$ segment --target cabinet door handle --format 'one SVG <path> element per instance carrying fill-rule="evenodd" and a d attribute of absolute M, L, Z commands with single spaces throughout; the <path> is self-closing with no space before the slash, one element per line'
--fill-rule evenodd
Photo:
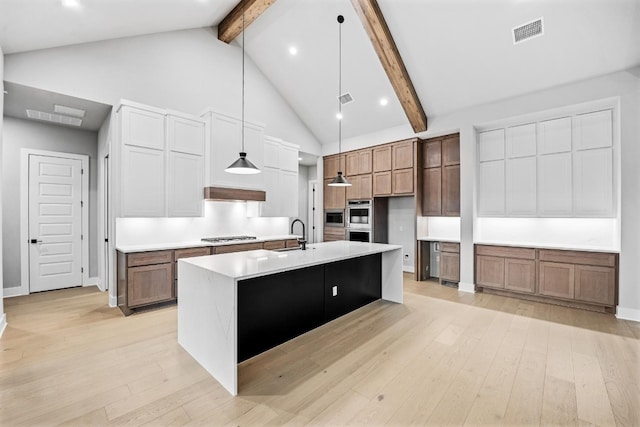
<path fill-rule="evenodd" d="M 37 239 L 31 239 L 30 242 L 32 244 L 42 243 L 44 241 Z"/>

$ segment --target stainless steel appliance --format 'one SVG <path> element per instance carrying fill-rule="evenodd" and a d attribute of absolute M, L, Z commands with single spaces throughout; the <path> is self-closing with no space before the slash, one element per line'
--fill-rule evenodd
<path fill-rule="evenodd" d="M 325 210 L 325 225 L 332 227 L 345 227 L 344 214 L 344 210 Z"/>
<path fill-rule="evenodd" d="M 440 258 L 440 246 L 439 242 L 430 242 L 430 254 L 429 261 L 430 259 L 429 274 L 430 277 L 439 278 L 440 274 L 439 272 Z"/>
<path fill-rule="evenodd" d="M 203 238 L 200 240 L 212 243 L 216 243 L 236 241 L 243 241 L 254 240 L 257 238 L 254 236 L 249 236 L 242 235 L 238 236 L 234 236 L 218 237 Z"/>
<path fill-rule="evenodd" d="M 371 229 L 373 225 L 373 205 L 372 200 L 354 200 L 352 201 L 348 201 L 347 210 L 347 228 L 352 229 Z"/>
<path fill-rule="evenodd" d="M 372 242 L 373 232 L 369 229 L 365 229 L 359 228 L 357 229 L 347 229 L 347 240 L 351 241 L 368 242 Z"/>

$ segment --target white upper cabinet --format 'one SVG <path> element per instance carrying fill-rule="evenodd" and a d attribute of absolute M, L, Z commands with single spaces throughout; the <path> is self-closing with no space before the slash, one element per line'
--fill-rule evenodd
<path fill-rule="evenodd" d="M 615 215 L 614 148 L 612 110 L 605 110 L 482 132 L 478 133 L 478 216 L 565 217 L 610 217 Z"/>
<path fill-rule="evenodd" d="M 218 113 L 209 110 L 201 116 L 206 119 L 209 127 L 209 167 L 207 185 L 220 187 L 259 190 L 264 190 L 264 181 L 261 174 L 243 175 L 227 173 L 225 169 L 239 158 L 239 154 L 242 150 L 242 121 L 233 117 Z M 247 159 L 259 169 L 263 170 L 264 140 L 264 127 L 260 125 L 244 121 L 244 149 L 247 154 Z"/>
<path fill-rule="evenodd" d="M 261 203 L 259 214 L 264 217 L 296 217 L 298 213 L 298 146 L 285 142 L 280 139 L 266 136 L 264 140 L 264 175 L 263 179 L 266 196 L 266 201 Z"/>
<path fill-rule="evenodd" d="M 139 104 L 124 101 L 118 111 L 119 133 L 120 144 L 116 144 L 116 150 L 120 153 L 118 171 L 120 201 L 118 213 L 122 217 L 179 217 L 202 216 L 204 184 L 204 161 L 206 121 L 178 112 L 171 112 Z"/>

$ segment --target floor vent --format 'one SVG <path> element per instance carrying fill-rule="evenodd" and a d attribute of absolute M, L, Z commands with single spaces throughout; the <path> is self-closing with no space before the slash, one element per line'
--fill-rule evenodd
<path fill-rule="evenodd" d="M 346 92 L 338 97 L 339 101 L 342 105 L 349 104 L 347 103 L 353 102 L 353 98 L 351 94 L 348 92 Z"/>
<path fill-rule="evenodd" d="M 513 39 L 514 45 L 530 39 L 540 36 L 544 34 L 543 25 L 543 19 L 542 17 L 532 21 L 524 24 L 517 27 L 513 28 Z"/>
<path fill-rule="evenodd" d="M 27 109 L 27 118 L 51 122 L 61 124 L 79 127 L 82 125 L 82 120 L 77 118 L 65 116 L 57 114 L 49 113 L 35 110 Z"/>

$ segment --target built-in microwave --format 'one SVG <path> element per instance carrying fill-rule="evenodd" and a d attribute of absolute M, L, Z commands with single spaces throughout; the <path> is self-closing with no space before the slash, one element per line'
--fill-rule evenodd
<path fill-rule="evenodd" d="M 344 214 L 344 210 L 325 210 L 325 226 L 334 227 L 345 227 Z"/>

